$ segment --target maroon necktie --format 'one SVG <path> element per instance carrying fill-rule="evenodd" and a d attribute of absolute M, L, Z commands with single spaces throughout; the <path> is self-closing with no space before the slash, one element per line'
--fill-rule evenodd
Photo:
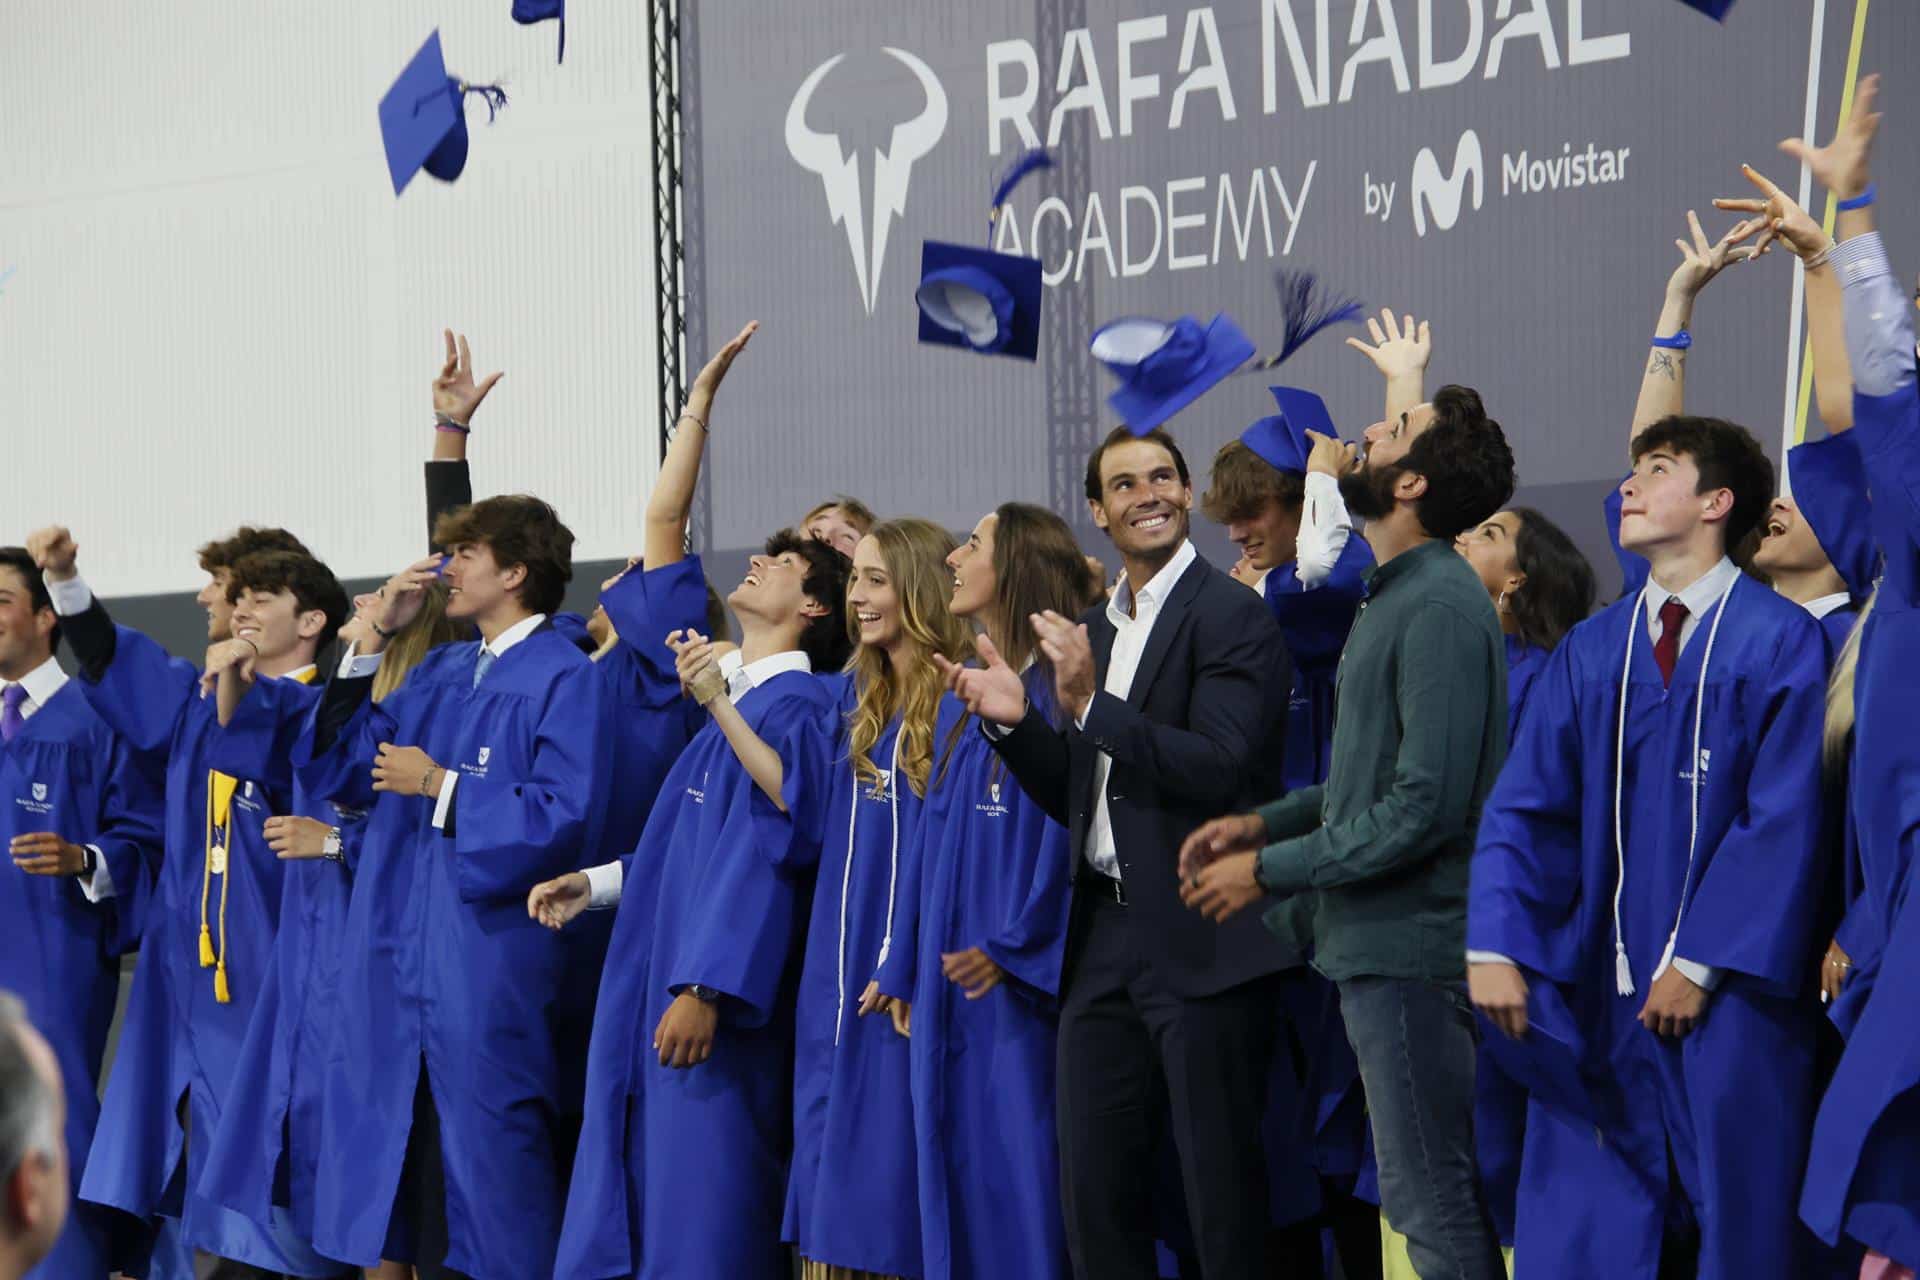
<path fill-rule="evenodd" d="M 1660 635 L 1654 646 L 1654 656 L 1661 673 L 1664 685 L 1670 686 L 1678 655 L 1682 628 L 1689 611 L 1683 602 L 1677 597 L 1670 597 L 1659 609 Z"/>

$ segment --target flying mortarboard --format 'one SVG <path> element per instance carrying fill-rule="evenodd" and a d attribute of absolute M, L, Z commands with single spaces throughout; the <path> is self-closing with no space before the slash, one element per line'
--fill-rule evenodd
<path fill-rule="evenodd" d="M 920 281 L 915 296 L 920 313 L 919 342 L 962 347 L 983 354 L 999 354 L 1031 360 L 1037 357 L 1039 322 L 1043 299 L 1042 266 L 1039 259 L 996 252 L 991 249 L 930 240 L 924 242 Z M 1019 158 L 1000 181 L 991 200 L 989 218 L 989 243 L 1000 208 L 1022 177 L 1053 165 L 1050 154 L 1037 148 Z"/>
<path fill-rule="evenodd" d="M 1595 1125 L 1602 1123 L 1602 1109 L 1583 1072 L 1584 1042 L 1572 1015 L 1551 983 L 1539 978 L 1528 985 L 1528 1027 L 1522 1038 L 1516 1041 L 1492 1026 L 1483 1027 L 1479 1050 L 1539 1102 L 1569 1118 Z"/>
<path fill-rule="evenodd" d="M 550 19 L 558 19 L 558 62 L 564 62 L 565 36 L 565 0 L 513 0 L 512 17 L 515 22 L 525 25 L 532 25 Z"/>
<path fill-rule="evenodd" d="M 1733 6 L 1735 0 L 1682 0 L 1683 4 L 1712 18 L 1717 21 L 1724 21 L 1727 14 Z"/>
<path fill-rule="evenodd" d="M 1303 389 L 1274 385 L 1270 390 L 1280 410 L 1278 414 L 1259 419 L 1242 432 L 1239 440 L 1264 461 L 1278 470 L 1305 474 L 1312 447 L 1307 431 L 1334 437 L 1336 432 L 1323 400 L 1319 395 Z"/>
<path fill-rule="evenodd" d="M 470 85 L 448 74 L 437 29 L 421 47 L 379 104 L 379 117 L 390 175 L 397 196 L 420 170 L 448 183 L 460 177 L 466 162 L 469 142 L 464 113 L 465 96 L 478 93 L 487 103 L 490 123 L 507 100 L 504 89 L 496 85 Z"/>

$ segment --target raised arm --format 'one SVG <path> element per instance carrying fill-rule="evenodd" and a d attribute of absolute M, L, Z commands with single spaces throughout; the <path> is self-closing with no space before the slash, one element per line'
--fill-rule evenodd
<path fill-rule="evenodd" d="M 732 363 L 758 329 L 758 322 L 750 322 L 736 337 L 711 358 L 696 377 L 647 502 L 644 516 L 642 560 L 648 568 L 663 567 L 684 558 L 687 525 L 706 445 L 713 399 Z"/>
<path fill-rule="evenodd" d="M 727 696 L 726 680 L 721 676 L 711 642 L 697 631 L 673 631 L 665 639 L 675 655 L 676 667 L 685 691 L 707 709 L 740 762 L 769 801 L 782 812 L 786 812 L 784 765 L 777 750 L 760 738 Z"/>
<path fill-rule="evenodd" d="M 1669 278 L 1631 422 L 1629 444 L 1654 423 L 1683 411 L 1686 347 L 1669 345 L 1690 325 L 1695 301 L 1702 289 L 1730 263 L 1754 256 L 1756 249 L 1739 244 L 1760 228 L 1760 219 L 1741 220 L 1717 242 L 1708 241 L 1695 212 L 1688 211 L 1689 237 L 1675 240 L 1683 259 Z"/>
<path fill-rule="evenodd" d="M 1353 336 L 1345 340 L 1347 344 L 1366 355 L 1385 379 L 1385 418 L 1390 422 L 1424 402 L 1424 379 L 1432 349 L 1428 322 L 1417 322 L 1410 313 L 1397 321 L 1393 310 L 1382 308 L 1381 321 L 1367 320 L 1372 346 Z"/>
<path fill-rule="evenodd" d="M 503 374 L 497 371 L 476 383 L 467 338 L 445 330 L 446 360 L 432 384 L 432 401 L 436 423 L 432 451 L 425 470 L 428 539 L 430 550 L 440 550 L 433 542 L 433 532 L 440 515 L 471 503 L 473 499 L 467 452 L 473 414 Z"/>

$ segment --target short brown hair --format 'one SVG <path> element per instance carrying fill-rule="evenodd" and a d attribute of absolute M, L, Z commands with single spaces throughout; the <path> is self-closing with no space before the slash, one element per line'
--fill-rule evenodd
<path fill-rule="evenodd" d="M 571 554 L 575 538 L 548 503 L 530 495 L 501 495 L 444 513 L 435 525 L 433 541 L 451 552 L 464 545 L 485 544 L 501 570 L 521 565 L 527 574 L 518 594 L 522 605 L 531 612 L 551 614 L 559 609 L 572 576 Z"/>
<path fill-rule="evenodd" d="M 200 569 L 210 574 L 233 567 L 236 562 L 251 554 L 270 551 L 290 552 L 310 556 L 311 552 L 296 536 L 283 528 L 243 526 L 227 537 L 210 541 L 199 548 L 197 552 Z"/>
<path fill-rule="evenodd" d="M 863 538 L 870 533 L 879 521 L 875 513 L 860 500 L 844 495 L 836 495 L 832 500 L 820 503 L 807 512 L 800 524 L 802 530 L 817 517 L 831 510 L 839 510 L 847 523 L 855 528 Z"/>
<path fill-rule="evenodd" d="M 1237 438 L 1225 444 L 1214 457 L 1211 465 L 1209 486 L 1201 498 L 1201 509 L 1209 519 L 1219 524 L 1256 518 L 1273 502 L 1289 513 L 1299 512 L 1304 500 L 1304 475 L 1274 467 Z"/>
<path fill-rule="evenodd" d="M 1165 448 L 1172 457 L 1183 486 L 1191 483 L 1188 465 L 1174 438 L 1164 428 L 1156 427 L 1143 434 L 1136 433 L 1129 427 L 1121 426 L 1113 429 L 1089 456 L 1085 476 L 1085 486 L 1087 501 L 1099 503 L 1104 493 L 1100 468 L 1105 451 L 1116 445 L 1131 441 L 1155 442 Z"/>
<path fill-rule="evenodd" d="M 316 643 L 316 649 L 326 649 L 351 611 L 350 601 L 335 576 L 323 563 L 303 552 L 272 550 L 255 552 L 232 563 L 227 595 L 230 604 L 250 590 L 276 595 L 284 591 L 292 594 L 299 612 L 321 611 L 327 621 Z"/>

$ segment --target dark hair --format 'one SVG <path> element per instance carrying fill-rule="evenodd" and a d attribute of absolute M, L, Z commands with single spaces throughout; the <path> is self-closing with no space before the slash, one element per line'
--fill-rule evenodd
<path fill-rule="evenodd" d="M 525 578 L 518 592 L 521 605 L 530 612 L 550 614 L 560 609 L 572 574 L 571 555 L 575 537 L 548 503 L 529 495 L 501 495 L 444 513 L 435 525 L 433 542 L 451 553 L 464 545 L 485 544 L 502 572 L 517 565 L 525 569 Z"/>
<path fill-rule="evenodd" d="M 1219 450 L 1211 463 L 1209 487 L 1201 497 L 1201 509 L 1210 520 L 1220 524 L 1257 518 L 1271 503 L 1278 503 L 1287 513 L 1297 513 L 1304 503 L 1304 474 L 1274 467 L 1238 439 L 1230 441 Z"/>
<path fill-rule="evenodd" d="M 1510 508 L 1519 523 L 1513 546 L 1517 567 L 1526 580 L 1508 596 L 1508 607 L 1524 642 L 1551 651 L 1571 628 L 1591 615 L 1596 595 L 1595 575 L 1588 561 L 1565 532 L 1534 508 Z"/>
<path fill-rule="evenodd" d="M 200 569 L 210 574 L 233 567 L 235 563 L 246 556 L 265 551 L 280 551 L 311 555 L 307 547 L 294 535 L 282 528 L 243 526 L 227 537 L 210 541 L 199 548 L 197 553 Z"/>
<path fill-rule="evenodd" d="M 725 602 L 709 579 L 704 582 L 706 597 L 706 621 L 708 638 L 712 641 L 731 641 L 731 630 Z"/>
<path fill-rule="evenodd" d="M 1699 474 L 1698 494 L 1707 494 L 1723 488 L 1733 492 L 1733 504 L 1724 524 L 1724 549 L 1731 555 L 1763 524 L 1775 493 L 1775 468 L 1757 439 L 1744 427 L 1723 419 L 1675 414 L 1650 425 L 1633 441 L 1631 457 L 1635 465 L 1648 453 L 1658 451 L 1691 458 Z"/>
<path fill-rule="evenodd" d="M 1101 589 L 1067 523 L 1050 510 L 1024 503 L 1006 503 L 996 508 L 992 560 L 996 581 L 996 606 L 1007 636 L 995 639 L 1007 664 L 1019 671 L 1030 658 L 1048 666 L 1029 618 L 1048 609 L 1073 619 L 1085 610 Z"/>
<path fill-rule="evenodd" d="M 1416 516 L 1423 530 L 1432 538 L 1449 542 L 1488 519 L 1505 504 L 1515 490 L 1515 461 L 1499 424 L 1488 416 L 1477 391 L 1449 383 L 1432 396 L 1433 420 L 1415 439 L 1397 466 L 1400 471 L 1420 475 L 1427 480 L 1426 491 L 1416 503 Z"/>
<path fill-rule="evenodd" d="M 768 537 L 763 551 L 771 558 L 792 552 L 805 560 L 807 567 L 801 586 L 805 595 L 828 610 L 824 615 L 808 619 L 801 635 L 801 649 L 807 654 L 813 670 L 822 674 L 841 670 L 853 649 L 846 620 L 846 593 L 851 570 L 851 559 L 829 545 L 789 527 Z"/>
<path fill-rule="evenodd" d="M 233 562 L 227 593 L 229 603 L 236 602 L 244 593 L 256 591 L 272 594 L 287 592 L 294 597 L 298 612 L 321 611 L 327 619 L 316 643 L 316 651 L 323 650 L 331 643 L 351 612 L 351 603 L 346 593 L 328 567 L 305 552 L 258 551 Z"/>
<path fill-rule="evenodd" d="M 41 571 L 30 553 L 19 546 L 0 547 L 0 568 L 11 568 L 18 572 L 24 582 L 33 613 L 44 610 L 56 613 L 55 626 L 49 637 L 49 648 L 57 647 L 60 635 L 56 612 L 54 608 Z"/>
<path fill-rule="evenodd" d="M 1188 465 L 1174 438 L 1162 428 L 1156 427 L 1144 434 L 1135 434 L 1129 427 L 1121 426 L 1113 429 L 1089 456 L 1085 476 L 1085 488 L 1088 501 L 1098 503 L 1104 495 L 1100 468 L 1105 452 L 1116 445 L 1133 441 L 1151 442 L 1163 446 L 1172 456 L 1182 485 L 1191 485 Z"/>

